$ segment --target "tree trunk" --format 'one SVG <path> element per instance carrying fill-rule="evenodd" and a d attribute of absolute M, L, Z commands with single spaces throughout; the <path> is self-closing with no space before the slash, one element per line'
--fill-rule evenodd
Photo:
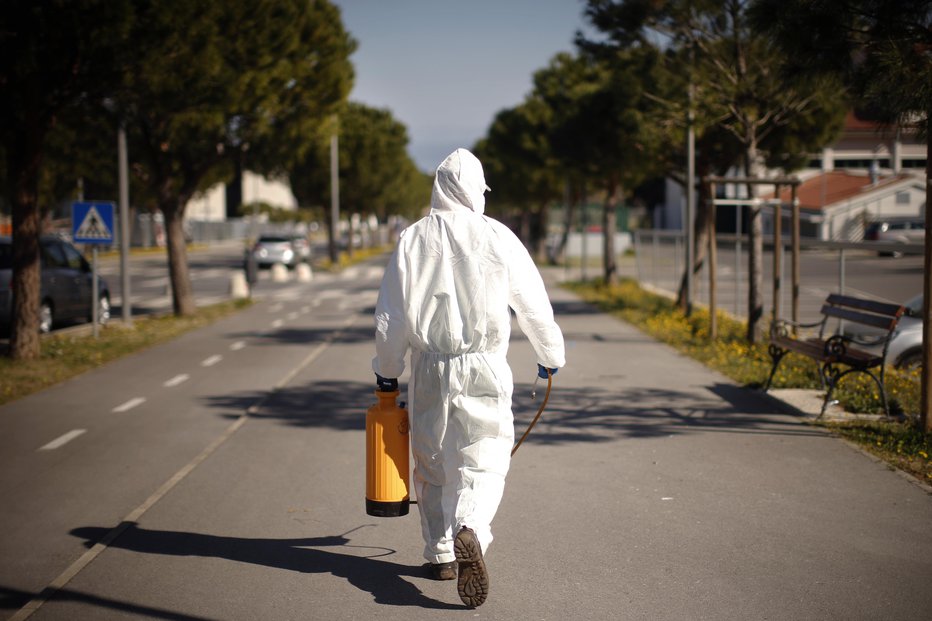
<path fill-rule="evenodd" d="M 748 233 L 749 241 L 748 278 L 749 276 L 748 304 L 747 339 L 749 343 L 757 343 L 759 339 L 760 328 L 759 323 L 763 315 L 763 303 L 762 299 L 763 283 L 762 265 L 763 261 L 763 249 L 761 211 L 761 207 L 752 205 L 749 209 Z M 756 143 L 752 142 L 746 152 L 746 170 L 751 178 L 758 178 L 757 156 Z M 757 194 L 757 185 L 748 184 L 747 191 L 749 199 L 753 200 Z"/>
<path fill-rule="evenodd" d="M 41 145 L 45 131 L 35 111 L 27 111 L 27 122 L 18 131 L 8 154 L 8 178 L 13 186 L 12 199 L 12 308 L 10 346 L 10 357 L 17 360 L 36 359 L 40 354 L 39 321 L 38 313 L 40 306 L 40 273 L 39 250 L 40 220 L 37 201 L 38 177 L 41 159 Z"/>
<path fill-rule="evenodd" d="M 577 202 L 579 201 L 579 193 L 574 191 L 572 196 L 566 196 L 566 203 L 564 225 L 559 247 L 550 261 L 554 263 L 559 260 L 562 260 L 564 264 L 568 263 L 565 254 L 568 241 L 568 237 L 575 224 L 576 217 L 575 216 Z"/>
<path fill-rule="evenodd" d="M 611 180 L 607 189 L 607 194 L 603 209 L 602 223 L 604 244 L 604 254 L 603 258 L 604 268 L 604 281 L 606 285 L 612 285 L 617 283 L 617 270 L 615 250 L 616 213 L 615 208 L 617 193 L 617 182 Z"/>
<path fill-rule="evenodd" d="M 347 212 L 348 216 L 348 232 L 346 253 L 348 258 L 352 258 L 354 253 L 354 238 L 355 234 L 354 219 L 353 215 L 355 215 L 350 211 Z"/>
<path fill-rule="evenodd" d="M 183 227 L 183 208 L 184 202 L 179 196 L 168 200 L 160 205 L 165 221 L 168 255 L 168 265 L 173 301 L 173 311 L 176 316 L 183 316 L 195 314 L 196 309 L 189 275 L 186 251 L 186 245 Z"/>
<path fill-rule="evenodd" d="M 922 362 L 921 389 L 919 419 L 919 429 L 927 433 L 932 433 L 932 339 L 932 225 L 932 177 L 932 107 L 927 112 L 927 131 L 926 135 L 927 145 L 926 183 L 925 238 L 923 292 L 924 296 L 922 314 L 923 323 L 922 332 L 923 339 Z"/>
<path fill-rule="evenodd" d="M 534 246 L 536 257 L 538 261 L 542 262 L 547 260 L 547 243 L 549 223 L 549 209 L 546 203 L 540 206 L 539 210 L 536 214 L 536 224 L 532 227 L 533 231 Z"/>
<path fill-rule="evenodd" d="M 521 209 L 518 213 L 518 236 L 530 254 L 534 253 L 533 242 L 531 232 L 531 215 L 529 209 Z"/>
<path fill-rule="evenodd" d="M 700 184 L 694 227 L 694 239 L 692 269 L 694 277 L 700 273 L 705 261 L 708 250 L 708 244 L 712 213 L 711 205 L 709 201 L 709 188 L 708 183 L 701 181 L 706 175 L 702 174 L 698 176 Z M 687 308 L 686 292 L 687 276 L 685 268 L 677 296 L 677 304 L 684 312 L 688 312 L 692 309 Z"/>

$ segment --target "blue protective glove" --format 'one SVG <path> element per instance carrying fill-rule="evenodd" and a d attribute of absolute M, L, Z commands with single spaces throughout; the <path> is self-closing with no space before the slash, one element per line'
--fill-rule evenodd
<path fill-rule="evenodd" d="M 377 382 L 378 389 L 383 392 L 390 392 L 398 390 L 398 382 L 397 378 L 384 378 L 376 374 Z"/>
<path fill-rule="evenodd" d="M 559 370 L 556 368 L 547 368 L 540 364 L 538 364 L 538 377 L 543 379 L 547 379 L 548 375 L 547 371 L 549 370 L 551 376 L 555 375 Z"/>

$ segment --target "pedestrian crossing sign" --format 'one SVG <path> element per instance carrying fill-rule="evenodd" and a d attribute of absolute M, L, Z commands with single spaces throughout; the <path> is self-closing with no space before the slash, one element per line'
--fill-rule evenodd
<path fill-rule="evenodd" d="M 74 202 L 72 206 L 72 235 L 74 243 L 101 244 L 113 244 L 114 216 L 114 204 L 110 202 Z"/>

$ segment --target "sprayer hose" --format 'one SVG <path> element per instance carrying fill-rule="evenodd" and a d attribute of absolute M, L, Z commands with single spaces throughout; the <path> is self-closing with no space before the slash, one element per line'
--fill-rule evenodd
<path fill-rule="evenodd" d="M 511 456 L 513 456 L 529 434 L 542 414 L 547 404 L 550 395 L 552 383 L 552 374 L 549 369 L 547 372 L 547 388 L 542 402 L 534 418 L 518 442 L 516 443 L 511 452 Z"/>

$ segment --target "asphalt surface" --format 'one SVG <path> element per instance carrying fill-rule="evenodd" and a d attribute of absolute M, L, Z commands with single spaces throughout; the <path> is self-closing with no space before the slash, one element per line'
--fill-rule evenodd
<path fill-rule="evenodd" d="M 312 282 L 270 286 L 255 306 L 223 321 L 0 408 L 0 617 L 52 619 L 406 619 L 929 619 L 932 615 L 932 496 L 929 489 L 813 426 L 778 401 L 742 387 L 573 297 L 547 276 L 554 307 L 567 339 L 568 366 L 556 376 L 548 409 L 513 461 L 487 560 L 492 584 L 487 603 L 474 611 L 461 606 L 454 582 L 433 582 L 424 575 L 418 517 L 372 518 L 364 512 L 364 412 L 373 400 L 371 315 L 381 271 L 377 261 L 335 276 L 317 275 Z M 515 406 L 519 434 L 538 408 L 530 397 L 536 362 L 527 341 L 516 329 L 509 357 L 516 377 Z M 76 430 L 84 431 L 56 448 L 42 448 Z"/>

